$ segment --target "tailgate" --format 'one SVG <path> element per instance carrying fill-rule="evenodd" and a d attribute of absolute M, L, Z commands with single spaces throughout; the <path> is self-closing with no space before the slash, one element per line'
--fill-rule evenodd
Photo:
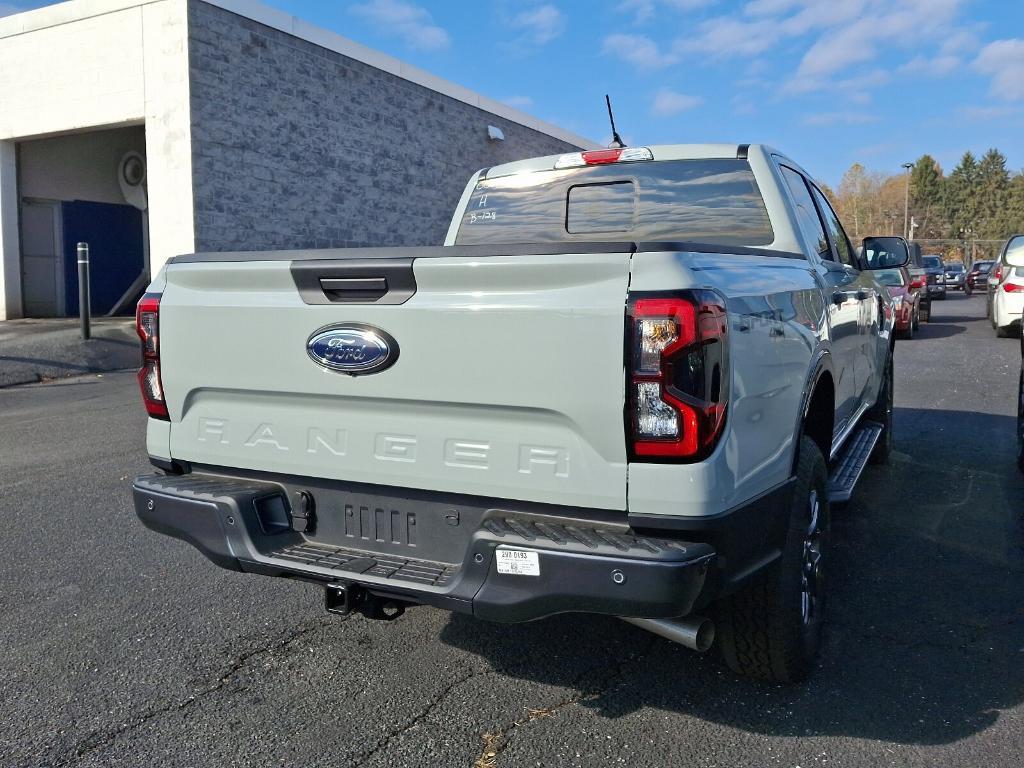
<path fill-rule="evenodd" d="M 402 284 L 405 292 L 371 303 L 335 303 L 318 292 L 319 279 L 300 293 L 288 259 L 257 261 L 175 262 L 169 265 L 160 308 L 162 379 L 171 419 L 170 447 L 173 458 L 197 463 L 491 497 L 620 510 L 626 509 L 623 338 L 630 255 L 628 248 L 589 253 L 496 256 L 454 255 L 464 249 L 394 249 L 395 258 L 378 260 L 390 286 Z M 351 376 L 319 366 L 306 351 L 311 335 L 327 326 L 361 324 L 385 331 L 399 349 L 392 366 L 368 375 Z M 304 274 L 343 285 L 353 259 L 334 251 L 329 259 L 294 261 Z M 364 259 L 356 286 L 374 286 L 374 268 Z"/>

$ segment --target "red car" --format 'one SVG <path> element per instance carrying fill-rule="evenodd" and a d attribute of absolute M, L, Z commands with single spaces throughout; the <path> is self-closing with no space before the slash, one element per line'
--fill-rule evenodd
<path fill-rule="evenodd" d="M 912 338 L 920 323 L 920 314 L 921 294 L 918 286 L 912 282 L 909 272 L 905 267 L 890 269 L 880 270 L 875 273 L 879 282 L 887 288 L 891 297 L 896 318 L 896 330 L 904 338 Z"/>

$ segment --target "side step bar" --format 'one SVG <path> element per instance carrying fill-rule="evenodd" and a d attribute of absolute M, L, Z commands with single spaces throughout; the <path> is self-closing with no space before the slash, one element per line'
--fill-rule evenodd
<path fill-rule="evenodd" d="M 884 429 L 882 425 L 875 422 L 866 421 L 848 440 L 842 455 L 835 465 L 829 479 L 827 492 L 830 503 L 844 503 L 849 501 L 873 450 Z"/>

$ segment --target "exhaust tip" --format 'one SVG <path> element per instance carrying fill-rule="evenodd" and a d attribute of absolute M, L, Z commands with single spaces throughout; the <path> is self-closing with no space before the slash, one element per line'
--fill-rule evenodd
<path fill-rule="evenodd" d="M 663 619 L 629 618 L 624 617 L 625 621 L 674 642 L 701 653 L 707 652 L 713 645 L 715 638 L 715 626 L 713 621 L 705 617 L 695 616 L 689 616 L 678 619 L 667 620 Z"/>
<path fill-rule="evenodd" d="M 712 647 L 716 635 L 714 622 L 709 619 L 701 617 L 694 633 L 694 650 L 703 653 L 707 652 Z"/>

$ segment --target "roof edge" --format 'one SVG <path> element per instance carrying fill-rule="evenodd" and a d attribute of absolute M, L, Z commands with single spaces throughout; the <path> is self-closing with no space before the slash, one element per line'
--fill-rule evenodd
<path fill-rule="evenodd" d="M 375 50 L 256 0 L 199 0 L 201 1 L 340 54 L 428 89 L 568 143 L 586 149 L 600 147 L 597 142 L 542 120 L 388 55 Z M 72 0 L 0 18 L 0 39 L 14 36 L 167 0 Z"/>

